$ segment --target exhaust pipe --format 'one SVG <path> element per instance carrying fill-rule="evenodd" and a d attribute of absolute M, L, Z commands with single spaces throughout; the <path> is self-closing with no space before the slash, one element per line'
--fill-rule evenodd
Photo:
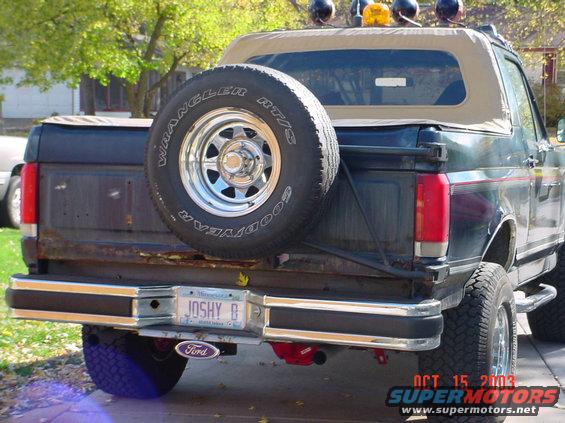
<path fill-rule="evenodd" d="M 284 360 L 288 364 L 308 366 L 314 363 L 318 365 L 325 364 L 328 358 L 345 349 L 345 347 L 329 346 L 319 346 L 297 343 L 271 342 L 270 343 L 277 357 Z"/>
<path fill-rule="evenodd" d="M 319 348 L 314 354 L 312 358 L 313 363 L 318 365 L 322 365 L 327 362 L 328 358 L 332 357 L 346 349 L 345 347 L 329 346 L 325 346 Z"/>

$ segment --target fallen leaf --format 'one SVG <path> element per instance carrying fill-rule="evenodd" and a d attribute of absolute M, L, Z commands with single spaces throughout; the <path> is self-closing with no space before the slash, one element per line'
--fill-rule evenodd
<path fill-rule="evenodd" d="M 242 272 L 240 272 L 237 279 L 236 284 L 237 286 L 244 287 L 248 285 L 249 281 L 249 276 L 246 275 Z"/>

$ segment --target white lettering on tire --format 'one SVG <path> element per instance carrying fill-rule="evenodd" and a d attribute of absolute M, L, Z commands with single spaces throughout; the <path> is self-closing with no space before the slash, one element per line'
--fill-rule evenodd
<path fill-rule="evenodd" d="M 218 90 L 209 89 L 197 94 L 181 105 L 181 106 L 177 111 L 177 118 L 173 118 L 169 120 L 166 131 L 163 133 L 160 144 L 157 148 L 158 152 L 158 167 L 163 167 L 167 165 L 167 156 L 170 139 L 175 128 L 184 116 L 188 113 L 189 109 L 213 97 L 230 95 L 237 96 L 246 96 L 247 89 L 242 87 L 226 86 L 216 89 Z"/>
<path fill-rule="evenodd" d="M 256 232 L 259 228 L 268 226 L 276 216 L 280 215 L 283 210 L 285 205 L 289 202 L 292 194 L 292 190 L 291 186 L 287 186 L 284 191 L 279 202 L 277 202 L 271 211 L 263 216 L 262 218 L 248 225 L 238 229 L 232 228 L 218 228 L 207 225 L 194 218 L 189 212 L 183 209 L 178 212 L 180 219 L 187 223 L 192 222 L 194 229 L 205 234 L 218 237 L 237 238 Z"/>
<path fill-rule="evenodd" d="M 278 124 L 284 128 L 285 136 L 287 143 L 292 145 L 296 144 L 296 139 L 293 131 L 292 126 L 286 119 L 286 117 L 274 103 L 270 100 L 264 97 L 262 97 L 257 100 L 257 103 L 264 107 L 266 109 L 270 111 L 271 115 L 277 119 Z"/>

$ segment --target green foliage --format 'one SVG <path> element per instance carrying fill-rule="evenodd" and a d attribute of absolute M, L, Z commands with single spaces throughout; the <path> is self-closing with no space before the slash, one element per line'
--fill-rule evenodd
<path fill-rule="evenodd" d="M 544 91 L 545 91 L 545 102 L 546 124 L 547 127 L 556 127 L 559 119 L 565 116 L 565 96 L 560 86 L 556 84 L 548 84 L 545 90 L 541 83 L 532 87 L 536 96 L 538 106 L 542 114 L 544 113 Z"/>
<path fill-rule="evenodd" d="M 46 89 L 56 82 L 64 82 L 76 87 L 85 74 L 107 85 L 110 76 L 117 77 L 125 89 L 133 116 L 147 115 L 149 107 L 157 91 L 179 65 L 200 69 L 212 66 L 229 43 L 237 36 L 248 32 L 299 27 L 308 23 L 306 10 L 307 0 L 234 0 L 226 2 L 214 2 L 204 0 L 0 0 L 0 70 L 10 67 L 19 67 L 27 72 L 22 84 L 34 84 Z M 503 35 L 517 48 L 543 47 L 553 45 L 565 24 L 561 0 L 467 0 L 467 23 L 471 25 L 496 21 Z M 438 22 L 433 15 L 433 7 L 422 5 L 421 21 L 434 26 Z M 340 21 L 345 22 L 349 12 L 349 0 L 335 0 Z M 162 77 L 159 81 L 149 80 L 150 72 L 155 72 Z M 557 54 L 563 55 L 563 47 Z"/>
<path fill-rule="evenodd" d="M 193 68 L 207 68 L 215 63 L 226 46 L 236 37 L 247 32 L 296 27 L 300 22 L 301 17 L 287 0 L 240 0 L 218 3 L 205 0 L 24 0 L 0 0 L 0 34 L 5 52 L 0 57 L 0 68 L 8 64 L 24 69 L 27 77 L 21 82 L 47 88 L 57 81 L 77 87 L 83 74 L 106 84 L 111 74 L 117 77 L 125 88 L 133 116 L 147 114 L 147 107 L 157 90 L 180 64 Z M 164 78 L 150 85 L 149 75 L 153 70 Z"/>
<path fill-rule="evenodd" d="M 467 12 L 466 24 L 474 25 L 496 23 L 498 31 L 512 44 L 515 49 L 524 49 L 557 46 L 565 24 L 565 16 L 563 12 L 563 2 L 558 0 L 465 0 Z M 563 46 L 561 44 L 559 54 L 563 56 Z"/>
<path fill-rule="evenodd" d="M 2 378 L 2 374 L 12 368 L 20 368 L 22 364 L 28 365 L 40 360 L 78 350 L 80 343 L 80 333 L 79 326 L 74 325 L 44 322 L 15 320 L 8 317 L 8 309 L 4 302 L 4 296 L 10 276 L 15 273 L 27 273 L 26 268 L 22 260 L 20 246 L 20 232 L 15 230 L 0 228 L 0 381 Z"/>

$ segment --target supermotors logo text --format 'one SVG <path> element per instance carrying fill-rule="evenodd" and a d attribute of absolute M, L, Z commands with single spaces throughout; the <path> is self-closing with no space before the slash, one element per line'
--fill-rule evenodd
<path fill-rule="evenodd" d="M 418 388 L 404 386 L 391 388 L 387 394 L 386 405 L 390 407 L 399 407 L 400 415 L 420 415 L 427 414 L 455 416 L 460 415 L 518 415 L 537 416 L 540 407 L 550 407 L 555 405 L 559 398 L 559 387 L 555 386 L 549 387 L 534 386 L 530 387 L 490 388 L 486 387 L 474 388 L 456 388 L 452 387 L 424 388 Z"/>

